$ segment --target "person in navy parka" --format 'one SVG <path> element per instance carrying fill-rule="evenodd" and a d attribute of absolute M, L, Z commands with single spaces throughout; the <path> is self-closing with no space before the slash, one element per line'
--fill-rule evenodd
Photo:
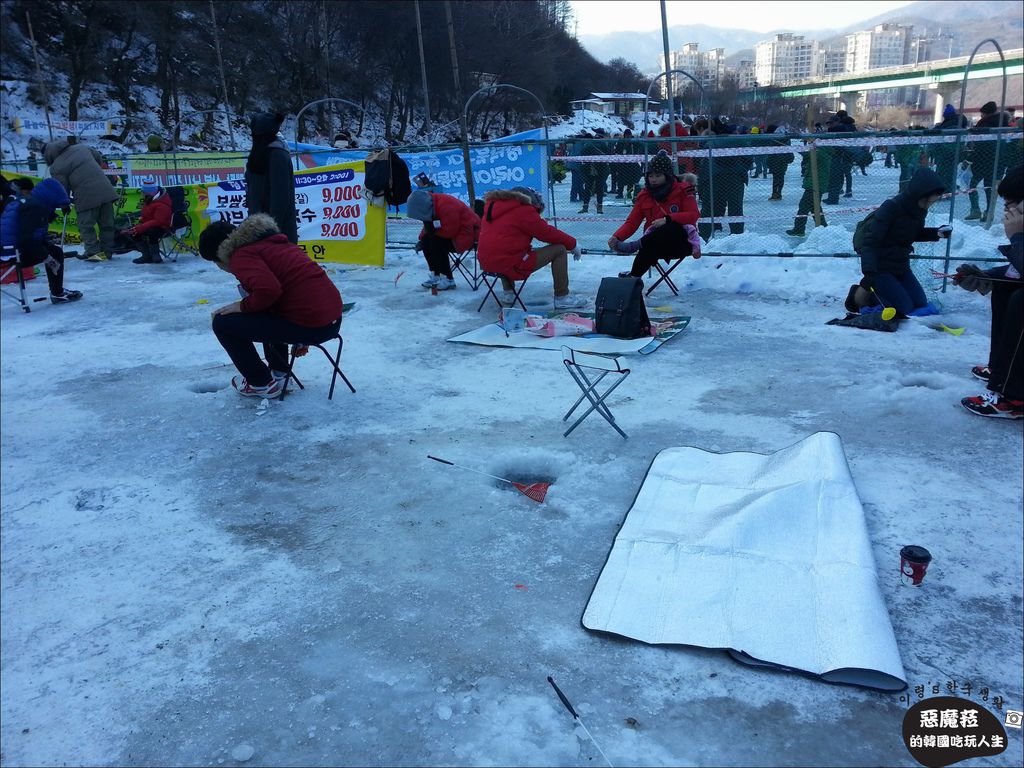
<path fill-rule="evenodd" d="M 8 202 L 0 216 L 0 242 L 6 255 L 17 251 L 20 255 L 21 266 L 26 267 L 44 263 L 49 286 L 51 303 L 58 304 L 76 301 L 82 297 L 82 292 L 63 288 L 64 266 L 64 252 L 59 246 L 49 241 L 48 224 L 56 218 L 56 208 L 70 209 L 70 199 L 65 189 L 56 179 L 48 178 L 36 185 L 26 201 L 13 200 Z"/>

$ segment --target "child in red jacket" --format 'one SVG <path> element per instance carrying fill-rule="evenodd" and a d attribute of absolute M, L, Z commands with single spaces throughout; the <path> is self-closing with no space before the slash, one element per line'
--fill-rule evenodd
<path fill-rule="evenodd" d="M 544 205 L 538 193 L 528 187 L 515 187 L 509 190 L 490 190 L 484 197 L 485 209 L 477 252 L 480 265 L 484 271 L 501 274 L 504 291 L 501 302 L 510 307 L 513 300 L 512 280 L 525 280 L 531 273 L 551 263 L 554 290 L 554 306 L 556 310 L 581 308 L 591 305 L 589 300 L 569 293 L 568 261 L 567 255 L 570 250 L 577 261 L 580 257 L 581 251 L 575 238 L 548 224 L 541 216 Z M 550 244 L 534 250 L 531 245 L 534 238 Z"/>
<path fill-rule="evenodd" d="M 630 252 L 623 242 L 632 235 L 643 222 L 646 229 L 631 269 L 619 275 L 640 277 L 659 259 L 670 260 L 692 255 L 699 259 L 699 247 L 695 249 L 692 230 L 700 216 L 694 189 L 691 183 L 678 181 L 673 174 L 671 160 L 663 150 L 649 161 L 645 177 L 645 188 L 637 195 L 633 208 L 626 221 L 607 242 L 611 250 L 622 253 Z"/>
<path fill-rule="evenodd" d="M 427 280 L 420 284 L 425 288 L 435 288 L 439 291 L 454 289 L 455 285 L 448 254 L 465 252 L 475 247 L 480 227 L 480 219 L 465 203 L 450 194 L 432 193 L 424 189 L 418 189 L 411 194 L 407 202 L 407 217 L 424 222 L 416 249 L 422 252 L 427 262 L 429 272 Z"/>
<path fill-rule="evenodd" d="M 137 264 L 162 263 L 158 242 L 172 229 L 173 210 L 171 198 L 168 193 L 153 180 L 145 179 L 140 187 L 144 196 L 139 223 L 132 227 L 122 230 L 119 234 L 128 238 L 132 249 L 140 252 L 141 256 L 132 261 Z"/>

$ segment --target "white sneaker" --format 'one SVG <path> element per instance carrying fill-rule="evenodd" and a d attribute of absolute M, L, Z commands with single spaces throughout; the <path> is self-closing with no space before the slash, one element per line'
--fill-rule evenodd
<path fill-rule="evenodd" d="M 592 303 L 588 297 L 571 293 L 566 295 L 554 297 L 554 307 L 556 310 L 579 309 L 590 307 Z"/>
<path fill-rule="evenodd" d="M 456 284 L 453 278 L 450 278 L 439 276 L 436 285 L 438 291 L 450 290 L 456 288 Z"/>
<path fill-rule="evenodd" d="M 515 292 L 506 290 L 501 292 L 499 299 L 503 307 L 511 307 L 515 305 Z"/>
<path fill-rule="evenodd" d="M 421 286 L 425 288 L 432 288 L 437 286 L 439 281 L 439 276 L 436 274 L 428 273 L 428 277 L 425 281 L 421 283 Z"/>

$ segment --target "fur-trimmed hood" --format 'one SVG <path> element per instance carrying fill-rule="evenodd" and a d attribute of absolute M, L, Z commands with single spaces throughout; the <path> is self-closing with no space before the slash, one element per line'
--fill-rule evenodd
<path fill-rule="evenodd" d="M 227 269 L 232 255 L 238 249 L 281 232 L 273 217 L 267 214 L 259 213 L 248 217 L 221 243 L 217 250 L 217 259 L 222 268 Z"/>
<path fill-rule="evenodd" d="M 485 193 L 484 198 L 485 205 L 493 201 L 504 200 L 514 200 L 529 205 L 533 205 L 533 202 L 529 196 L 523 193 L 513 190 L 494 189 Z"/>

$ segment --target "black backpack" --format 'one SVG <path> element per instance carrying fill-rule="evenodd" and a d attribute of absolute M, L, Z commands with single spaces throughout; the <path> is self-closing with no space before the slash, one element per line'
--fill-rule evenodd
<path fill-rule="evenodd" d="M 368 155 L 365 162 L 365 170 L 364 187 L 375 196 L 383 196 L 390 205 L 399 206 L 407 201 L 411 193 L 411 181 L 407 163 L 393 150 L 384 149 Z"/>
<path fill-rule="evenodd" d="M 596 299 L 595 332 L 621 338 L 632 339 L 650 334 L 650 322 L 643 297 L 643 281 L 636 277 L 619 278 L 615 277 L 607 277 L 602 280 Z"/>
<path fill-rule="evenodd" d="M 852 240 L 853 249 L 856 254 L 861 254 L 869 224 L 873 218 L 875 212 L 873 211 L 856 225 Z"/>

